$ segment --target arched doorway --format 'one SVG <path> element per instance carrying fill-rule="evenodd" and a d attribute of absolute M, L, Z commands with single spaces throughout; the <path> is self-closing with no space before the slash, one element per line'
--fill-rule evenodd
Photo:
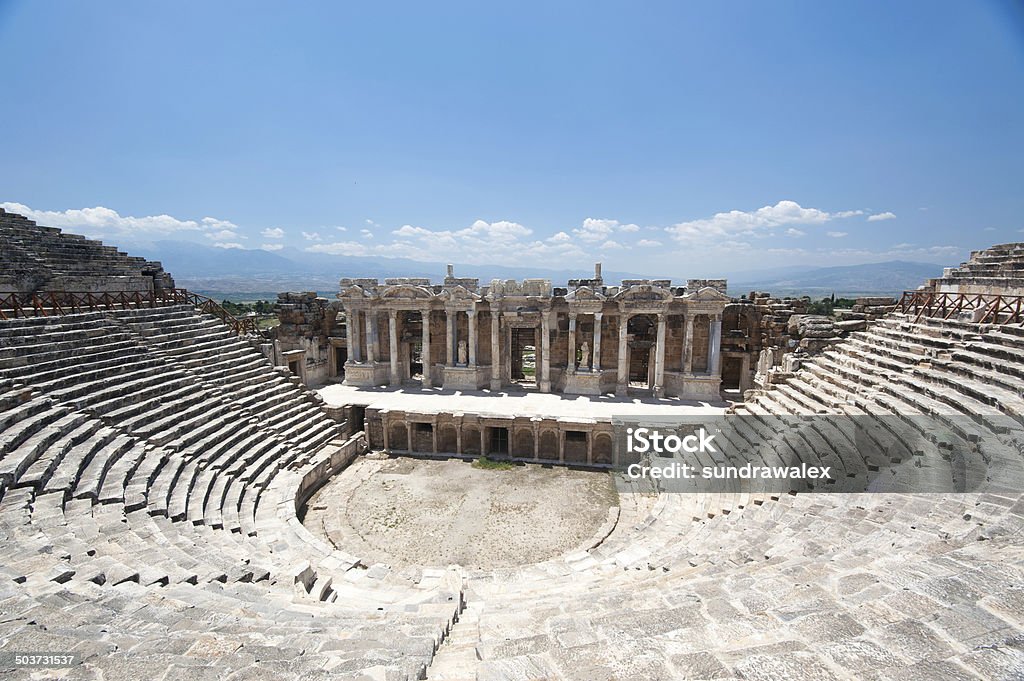
<path fill-rule="evenodd" d="M 399 313 L 399 338 L 400 376 L 403 382 L 418 382 L 422 384 L 425 365 L 429 365 L 429 360 L 425 363 L 422 353 L 422 338 L 424 319 L 423 314 L 417 310 L 410 310 Z"/>
<path fill-rule="evenodd" d="M 652 390 L 654 386 L 654 362 L 657 340 L 657 320 L 650 315 L 641 314 L 630 317 L 627 323 L 628 353 L 628 383 L 630 388 Z"/>

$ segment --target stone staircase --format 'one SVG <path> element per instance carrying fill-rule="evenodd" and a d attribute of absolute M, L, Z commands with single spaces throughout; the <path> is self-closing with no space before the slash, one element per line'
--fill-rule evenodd
<path fill-rule="evenodd" d="M 429 679 L 1024 679 L 1024 608 L 1024 495 L 1010 480 L 992 480 L 984 490 L 963 494 L 620 494 L 621 516 L 613 532 L 598 546 L 532 566 L 466 574 L 465 611 L 426 672 Z M 804 366 L 794 379 L 774 389 L 750 394 L 749 402 L 735 406 L 754 439 L 768 417 L 795 414 L 939 414 L 971 416 L 958 434 L 964 444 L 983 438 L 1009 441 L 1020 437 L 1020 354 L 1024 337 L 1015 330 L 925 319 L 918 323 L 894 314 Z M 815 445 L 824 458 L 840 433 L 823 432 Z"/>
<path fill-rule="evenodd" d="M 158 263 L 130 256 L 100 242 L 54 228 L 41 226 L 23 216 L 0 209 L 0 241 L 5 245 L 0 254 L 0 294 L 9 292 L 28 293 L 45 290 L 66 291 L 148 291 L 157 286 L 173 289 L 173 282 Z"/>
<path fill-rule="evenodd" d="M 339 426 L 325 416 L 316 397 L 213 318 L 186 306 L 0 321 L 0 548 L 6 557 L 0 566 L 0 646 L 9 650 L 72 650 L 82 656 L 77 675 L 170 678 L 222 678 L 235 671 L 245 676 L 420 679 L 455 619 L 461 600 L 461 577 L 452 571 L 423 569 L 412 575 L 367 570 L 356 557 L 323 544 L 304 529 L 296 513 L 310 490 L 366 446 L 361 436 L 343 441 Z"/>

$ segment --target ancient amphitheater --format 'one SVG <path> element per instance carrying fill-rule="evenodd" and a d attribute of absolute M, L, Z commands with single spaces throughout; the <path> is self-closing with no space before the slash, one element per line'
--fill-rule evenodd
<path fill-rule="evenodd" d="M 10 678 L 135 679 L 838 679 L 1024 679 L 1024 492 L 1014 466 L 991 466 L 981 485 L 962 493 L 829 493 L 609 494 L 607 466 L 595 443 L 610 413 L 620 409 L 699 409 L 743 415 L 752 435 L 774 415 L 943 415 L 959 425 L 943 435 L 946 452 L 987 442 L 1011 463 L 1021 456 L 1024 372 L 1024 245 L 994 246 L 888 309 L 862 315 L 844 336 L 772 357 L 763 338 L 716 329 L 716 314 L 731 315 L 723 295 L 671 291 L 656 325 L 653 364 L 641 363 L 650 390 L 708 383 L 717 379 L 718 353 L 757 375 L 738 379 L 747 401 L 729 405 L 654 394 L 629 397 L 631 368 L 610 377 L 627 394 L 617 399 L 532 393 L 497 399 L 470 426 L 473 396 L 436 388 L 433 407 L 423 391 L 336 384 L 310 391 L 318 349 L 259 338 L 250 322 L 232 318 L 211 301 L 176 288 L 160 265 L 0 212 L 0 653 L 0 669 Z M 566 436 L 550 448 L 538 436 L 522 454 L 482 435 L 498 411 L 514 431 L 552 419 L 595 436 Z M 708 352 L 691 367 L 683 349 L 665 359 L 666 338 L 680 341 L 692 300 L 707 307 Z M 456 553 L 459 539 L 522 546 L 526 561 Z M 535 461 L 507 471 L 472 468 L 460 459 L 482 452 Z M 76 656 L 69 667 L 15 667 L 14 653 L 60 653 Z M 431 427 L 431 411 L 463 424 L 453 447 Z M 451 341 L 436 380 L 468 374 Z M 324 343 L 333 374 L 362 361 L 329 354 L 344 343 Z M 282 321 L 308 303 L 302 296 L 282 296 Z M 546 413 L 556 401 L 593 413 L 558 417 Z M 569 377 L 587 357 L 574 351 L 562 365 Z M 443 504 L 447 494 L 466 501 L 462 513 Z M 820 458 L 834 441 L 825 434 L 816 441 Z M 506 390 L 499 369 L 482 376 Z M 361 533 L 359 522 L 376 522 L 376 534 Z M 387 402 L 408 391 L 414 403 Z M 563 543 L 537 543 L 555 531 Z M 751 295 L 739 317 L 759 306 Z M 560 484 L 539 497 L 529 489 Z"/>

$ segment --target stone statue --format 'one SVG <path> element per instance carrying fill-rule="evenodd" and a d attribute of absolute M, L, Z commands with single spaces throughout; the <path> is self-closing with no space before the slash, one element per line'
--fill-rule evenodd
<path fill-rule="evenodd" d="M 589 367 L 589 363 L 590 349 L 589 344 L 585 341 L 583 341 L 580 347 L 580 355 L 579 368 L 584 369 Z"/>
<path fill-rule="evenodd" d="M 466 340 L 459 340 L 457 348 L 457 360 L 458 364 L 463 365 L 468 365 L 468 348 Z"/>

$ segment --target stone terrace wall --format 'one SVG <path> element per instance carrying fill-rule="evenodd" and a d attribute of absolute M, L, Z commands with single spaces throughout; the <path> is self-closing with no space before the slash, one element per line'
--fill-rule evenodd
<path fill-rule="evenodd" d="M 956 268 L 946 268 L 942 277 L 928 281 L 927 287 L 938 292 L 999 294 L 1006 295 L 1024 295 L 1024 243 L 1007 243 L 993 246 L 987 249 L 972 252 L 969 259 Z"/>
<path fill-rule="evenodd" d="M 40 226 L 23 216 L 0 209 L 0 242 L 4 243 L 0 255 L 0 293 L 15 293 L 30 294 L 42 291 L 66 291 L 85 292 L 134 291 L 143 292 L 174 287 L 174 281 L 159 262 L 149 262 L 142 258 L 128 256 L 115 248 L 81 236 L 65 233 L 55 228 Z"/>
<path fill-rule="evenodd" d="M 331 338 L 340 338 L 342 333 L 338 320 L 338 306 L 312 292 L 279 292 L 275 309 L 281 324 L 275 329 L 274 356 L 270 358 L 277 365 L 288 366 L 298 362 L 300 378 L 309 386 L 325 382 L 331 374 Z"/>

